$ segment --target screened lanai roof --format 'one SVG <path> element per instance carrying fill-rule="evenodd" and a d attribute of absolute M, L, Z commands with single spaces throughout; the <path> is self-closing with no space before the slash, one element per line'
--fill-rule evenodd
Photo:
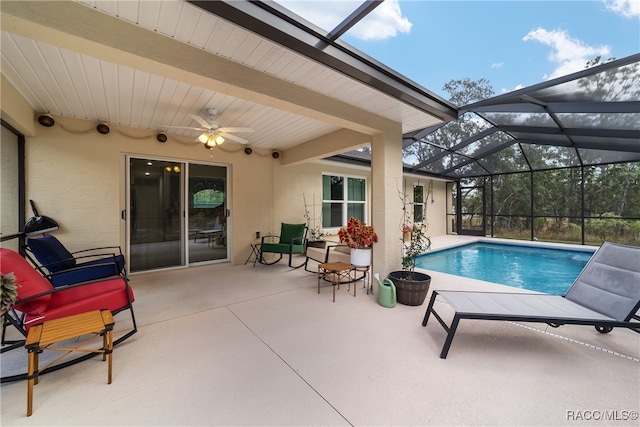
<path fill-rule="evenodd" d="M 517 172 L 634 161 L 640 161 L 640 53 L 536 85 L 461 107 L 459 120 L 404 135 L 403 151 L 406 171 L 453 179 Z M 340 157 L 344 159 L 363 159 L 367 152 L 352 152 Z"/>

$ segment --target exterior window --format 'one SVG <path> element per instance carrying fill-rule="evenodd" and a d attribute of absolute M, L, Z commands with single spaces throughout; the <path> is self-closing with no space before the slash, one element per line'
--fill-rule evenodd
<path fill-rule="evenodd" d="M 424 223 L 424 214 L 425 210 L 424 199 L 424 186 L 420 185 L 413 185 L 413 215 L 414 223 Z"/>
<path fill-rule="evenodd" d="M 366 180 L 362 178 L 328 175 L 322 175 L 323 184 L 322 221 L 323 228 L 336 228 L 346 225 L 349 217 L 354 217 L 366 222 Z"/>

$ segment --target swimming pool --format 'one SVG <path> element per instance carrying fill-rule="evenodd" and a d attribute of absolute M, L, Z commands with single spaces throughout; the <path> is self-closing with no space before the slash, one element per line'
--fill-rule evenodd
<path fill-rule="evenodd" d="M 530 290 L 552 294 L 564 295 L 591 257 L 593 252 L 532 247 L 526 246 L 479 242 L 426 254 L 419 256 L 416 265 L 421 268 Z"/>

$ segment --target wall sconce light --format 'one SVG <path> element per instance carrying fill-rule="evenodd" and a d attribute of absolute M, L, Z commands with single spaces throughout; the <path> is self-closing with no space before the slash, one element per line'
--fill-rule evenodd
<path fill-rule="evenodd" d="M 245 154 L 249 155 L 252 154 L 252 149 L 249 147 L 245 147 L 244 150 Z"/>
<path fill-rule="evenodd" d="M 279 152 L 276 151 L 272 153 L 272 157 L 275 159 L 279 158 L 280 156 Z"/>
<path fill-rule="evenodd" d="M 51 115 L 47 114 L 43 114 L 37 117 L 37 119 L 38 123 L 44 127 L 50 127 L 54 126 L 55 122 L 55 121 Z"/>
<path fill-rule="evenodd" d="M 103 122 L 97 125 L 96 130 L 101 134 L 108 134 L 110 131 L 110 129 L 107 123 Z"/>
<path fill-rule="evenodd" d="M 166 142 L 168 138 L 166 134 L 162 133 L 158 133 L 156 136 L 157 141 L 161 142 L 162 143 Z"/>

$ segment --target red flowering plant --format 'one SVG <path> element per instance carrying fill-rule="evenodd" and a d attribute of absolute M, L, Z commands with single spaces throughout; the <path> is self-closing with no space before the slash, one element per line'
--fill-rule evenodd
<path fill-rule="evenodd" d="M 359 249 L 363 249 L 370 248 L 374 243 L 378 242 L 378 236 L 374 231 L 373 227 L 365 224 L 355 217 L 351 217 L 348 221 L 346 228 L 342 226 L 338 232 L 338 236 L 341 243 L 347 244 L 350 248 Z"/>

